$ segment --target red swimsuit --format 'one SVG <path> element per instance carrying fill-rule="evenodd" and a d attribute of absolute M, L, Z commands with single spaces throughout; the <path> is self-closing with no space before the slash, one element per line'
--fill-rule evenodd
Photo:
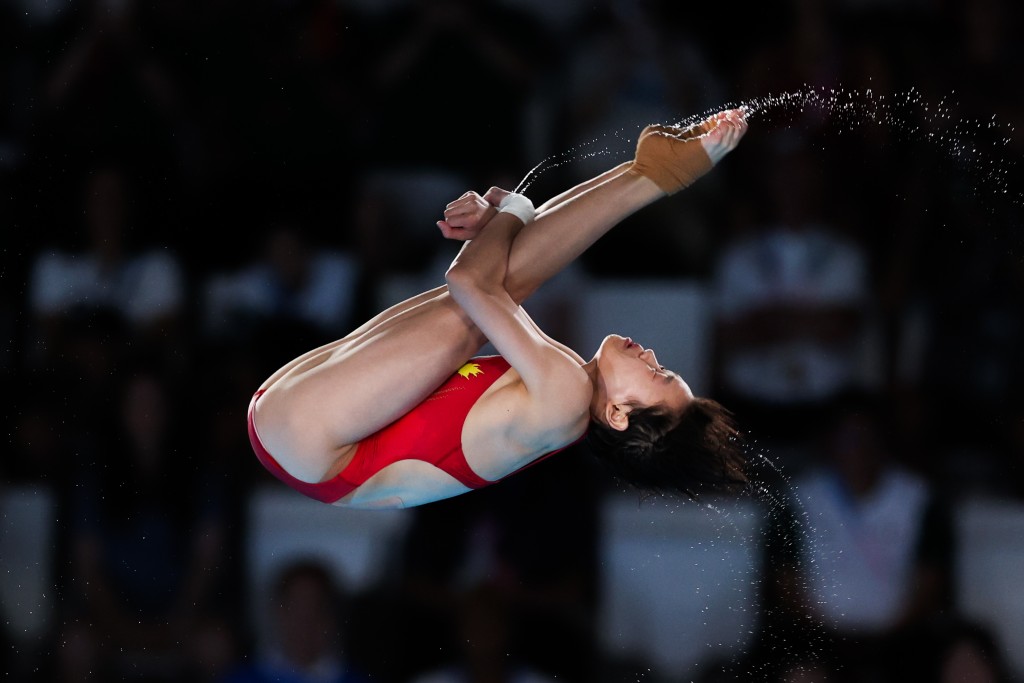
<path fill-rule="evenodd" d="M 258 391 L 251 400 L 248 412 L 248 430 L 251 444 L 260 462 L 278 479 L 303 494 L 325 503 L 333 503 L 357 488 L 386 466 L 400 460 L 417 459 L 434 465 L 471 489 L 481 488 L 497 482 L 481 478 L 470 467 L 462 450 L 461 437 L 464 422 L 470 410 L 483 393 L 511 367 L 501 356 L 474 357 L 430 396 L 407 414 L 360 442 L 352 460 L 343 471 L 329 480 L 317 483 L 302 482 L 289 475 L 266 450 L 261 443 L 253 421 L 254 405 L 264 390 Z M 533 464 L 553 454 L 549 453 L 535 460 Z"/>

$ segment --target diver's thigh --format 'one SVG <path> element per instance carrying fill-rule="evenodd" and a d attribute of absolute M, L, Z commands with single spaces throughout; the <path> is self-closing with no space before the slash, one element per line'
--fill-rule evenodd
<path fill-rule="evenodd" d="M 266 449 L 294 476 L 303 480 L 329 471 L 335 465 L 340 452 L 401 417 L 427 397 L 484 344 L 483 336 L 446 292 L 404 310 L 361 334 L 353 336 L 298 364 L 270 384 L 256 406 L 255 420 Z"/>

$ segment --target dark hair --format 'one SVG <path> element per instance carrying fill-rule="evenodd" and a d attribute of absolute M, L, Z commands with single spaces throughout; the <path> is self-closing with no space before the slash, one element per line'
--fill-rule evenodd
<path fill-rule="evenodd" d="M 696 499 L 700 494 L 717 492 L 736 493 L 744 489 L 748 482 L 745 470 L 746 457 L 743 440 L 730 412 L 718 403 L 708 398 L 697 397 L 677 416 L 658 408 L 635 409 L 630 413 L 627 429 L 619 431 L 597 421 L 591 422 L 587 435 L 587 442 L 591 450 L 615 477 L 646 493 L 681 493 Z"/>

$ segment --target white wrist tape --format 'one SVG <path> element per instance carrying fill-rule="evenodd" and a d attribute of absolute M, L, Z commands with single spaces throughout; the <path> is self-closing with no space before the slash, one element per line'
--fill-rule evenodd
<path fill-rule="evenodd" d="M 510 193 L 503 198 L 500 203 L 498 208 L 499 212 L 504 212 L 513 214 L 525 224 L 527 224 L 532 221 L 535 215 L 535 209 L 530 199 L 524 195 L 516 193 Z"/>

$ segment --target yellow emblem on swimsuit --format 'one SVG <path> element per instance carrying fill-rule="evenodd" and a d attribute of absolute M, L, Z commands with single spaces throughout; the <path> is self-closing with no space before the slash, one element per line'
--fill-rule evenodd
<path fill-rule="evenodd" d="M 465 378 L 469 378 L 476 375 L 480 375 L 484 374 L 478 364 L 470 362 L 471 363 L 467 363 L 458 370 L 458 374 Z"/>

